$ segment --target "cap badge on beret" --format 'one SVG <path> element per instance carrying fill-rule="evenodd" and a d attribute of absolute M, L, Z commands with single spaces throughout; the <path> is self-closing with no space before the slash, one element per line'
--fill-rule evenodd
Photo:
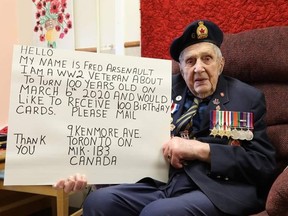
<path fill-rule="evenodd" d="M 198 26 L 196 30 L 197 38 L 200 39 L 204 39 L 208 37 L 208 28 L 205 26 L 203 21 L 199 21 L 198 24 Z"/>
<path fill-rule="evenodd" d="M 179 57 L 182 51 L 186 48 L 194 44 L 204 42 L 212 43 L 214 44 L 220 48 L 221 45 L 223 41 L 223 33 L 221 29 L 214 23 L 208 20 L 196 20 L 187 26 L 182 34 L 182 35 L 177 38 L 174 39 L 170 46 L 170 54 L 173 59 L 178 62 L 179 62 Z"/>

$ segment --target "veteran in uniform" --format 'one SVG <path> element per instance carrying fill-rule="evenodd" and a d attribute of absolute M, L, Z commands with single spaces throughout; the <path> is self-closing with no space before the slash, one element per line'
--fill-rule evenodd
<path fill-rule="evenodd" d="M 181 216 L 204 215 L 208 216 L 227 215 L 247 215 L 259 212 L 264 209 L 267 194 L 274 179 L 274 174 L 276 169 L 275 152 L 267 137 L 264 119 L 266 108 L 264 94 L 258 90 L 238 80 L 222 74 L 225 61 L 221 53 L 220 47 L 223 40 L 223 31 L 214 23 L 207 20 L 198 20 L 193 22 L 184 30 L 183 34 L 172 42 L 170 50 L 171 57 L 179 63 L 181 73 L 173 75 L 172 100 L 171 139 L 163 144 L 163 155 L 170 162 L 169 180 L 167 184 L 147 177 L 134 184 L 123 184 L 99 189 L 88 195 L 83 207 L 84 216 L 92 215 L 119 216 Z M 83 188 L 87 182 L 84 176 L 76 176 L 69 179 L 57 182 L 56 187 L 69 191 Z"/>

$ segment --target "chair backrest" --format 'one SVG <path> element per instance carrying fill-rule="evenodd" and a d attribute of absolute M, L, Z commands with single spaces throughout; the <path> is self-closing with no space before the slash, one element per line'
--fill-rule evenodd
<path fill-rule="evenodd" d="M 223 73 L 235 77 L 260 89 L 264 92 L 266 98 L 267 108 L 267 112 L 266 119 L 268 135 L 272 143 L 276 148 L 278 165 L 281 170 L 288 165 L 288 80 L 288 26 L 281 26 L 277 27 L 271 27 L 251 30 L 234 34 L 225 34 L 224 41 L 222 47 L 223 56 L 226 58 L 226 62 Z"/>
<path fill-rule="evenodd" d="M 277 152 L 277 160 L 280 171 L 288 165 L 288 26 L 279 26 L 277 27 L 272 27 L 250 30 L 233 34 L 224 34 L 224 40 L 221 48 L 223 55 L 225 58 L 225 65 L 223 73 L 236 78 L 252 85 L 258 88 L 264 92 L 266 98 L 267 108 L 267 114 L 265 120 L 267 124 L 267 129 L 270 140 L 275 147 Z M 172 72 L 176 74 L 179 70 L 178 64 L 173 62 Z"/>

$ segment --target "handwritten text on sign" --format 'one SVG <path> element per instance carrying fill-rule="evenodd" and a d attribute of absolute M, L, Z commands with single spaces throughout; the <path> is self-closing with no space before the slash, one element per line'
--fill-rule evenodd
<path fill-rule="evenodd" d="M 134 182 L 146 176 L 165 181 L 167 177 L 167 167 L 161 152 L 161 145 L 169 139 L 170 111 L 171 61 L 145 58 L 92 53 L 16 45 L 14 49 L 9 117 L 9 126 L 8 143 L 5 174 L 5 185 L 53 184 L 60 178 L 64 178 L 75 173 L 85 173 L 90 183 L 111 183 Z"/>

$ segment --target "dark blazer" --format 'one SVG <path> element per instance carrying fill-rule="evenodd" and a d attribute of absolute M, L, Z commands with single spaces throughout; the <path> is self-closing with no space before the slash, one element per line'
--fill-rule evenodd
<path fill-rule="evenodd" d="M 199 131 L 193 135 L 197 138 L 196 139 L 210 144 L 211 156 L 211 165 L 200 161 L 191 161 L 186 165 L 184 169 L 189 176 L 217 207 L 224 212 L 234 215 L 248 215 L 260 211 L 264 208 L 267 195 L 275 176 L 276 165 L 274 148 L 270 143 L 266 133 L 266 127 L 264 120 L 266 109 L 264 94 L 255 88 L 233 78 L 222 75 L 220 75 L 216 90 L 208 104 L 208 108 L 201 123 Z M 228 138 L 215 137 L 210 135 L 210 110 L 215 110 L 218 105 L 222 111 L 254 112 L 254 138 L 250 141 L 241 141 L 241 146 L 233 146 L 229 144 Z M 183 105 L 185 101 L 187 87 L 181 75 L 173 75 L 172 99 L 174 103 L 179 103 L 179 110 L 173 114 L 173 122 L 181 116 Z M 170 171 L 170 177 L 177 170 L 171 166 Z"/>

